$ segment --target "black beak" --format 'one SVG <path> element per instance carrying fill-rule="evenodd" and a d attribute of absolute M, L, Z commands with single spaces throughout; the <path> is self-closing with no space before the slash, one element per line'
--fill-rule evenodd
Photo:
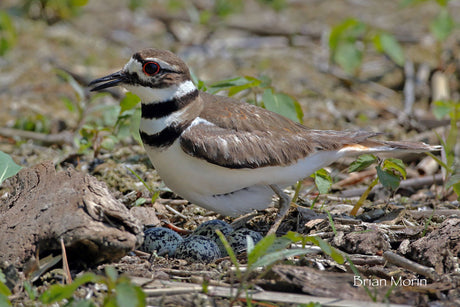
<path fill-rule="evenodd" d="M 119 71 L 104 77 L 97 79 L 94 80 L 89 83 L 88 86 L 93 86 L 99 84 L 99 85 L 92 88 L 91 91 L 97 91 L 111 87 L 118 85 L 120 83 L 122 83 L 127 80 L 126 74 L 122 71 L 121 70 Z"/>

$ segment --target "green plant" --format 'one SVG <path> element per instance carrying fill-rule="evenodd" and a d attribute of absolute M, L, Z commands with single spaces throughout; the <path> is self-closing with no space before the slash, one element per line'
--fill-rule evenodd
<path fill-rule="evenodd" d="M 275 263 L 288 257 L 303 255 L 308 253 L 308 249 L 304 249 L 307 243 L 311 243 L 321 248 L 325 254 L 329 255 L 335 261 L 342 264 L 345 260 L 343 256 L 340 252 L 318 237 L 312 236 L 305 236 L 294 232 L 290 232 L 284 236 L 277 238 L 275 234 L 268 235 L 255 245 L 251 237 L 247 235 L 247 257 L 246 270 L 242 270 L 235 254 L 225 237 L 220 230 L 216 230 L 235 268 L 236 279 L 238 280 L 239 284 L 237 291 L 230 305 L 233 305 L 242 293 L 246 290 L 246 297 L 250 298 L 250 293 L 247 291 L 253 287 L 253 285 L 250 280 L 253 275 L 257 274 L 259 278 L 266 274 Z M 298 248 L 288 249 L 287 246 L 301 241 L 302 248 Z M 263 271 L 257 271 L 262 267 Z"/>
<path fill-rule="evenodd" d="M 324 169 L 320 169 L 311 175 L 310 177 L 314 178 L 315 185 L 317 188 L 320 194 L 327 194 L 332 186 L 333 181 L 331 176 L 328 171 Z"/>
<path fill-rule="evenodd" d="M 29 131 L 44 133 L 46 134 L 50 132 L 50 119 L 42 114 L 30 114 L 32 115 L 23 116 L 16 119 L 14 123 L 13 128 L 22 130 Z"/>
<path fill-rule="evenodd" d="M 151 194 L 151 203 L 154 204 L 156 200 L 159 196 L 160 194 L 160 190 L 156 190 L 151 187 L 142 179 L 140 175 L 139 175 L 132 169 L 128 167 L 127 167 L 130 172 L 138 179 Z M 138 198 L 136 201 L 135 206 L 145 203 L 145 199 L 141 198 Z"/>
<path fill-rule="evenodd" d="M 16 164 L 11 157 L 7 154 L 1 151 L 0 152 L 0 186 L 3 182 L 3 181 L 17 174 L 22 167 Z"/>
<path fill-rule="evenodd" d="M 76 129 L 79 133 L 80 137 L 75 140 L 81 154 L 82 153 L 92 149 L 96 158 L 102 149 L 111 150 L 114 148 L 115 144 L 128 137 L 131 136 L 140 143 L 141 142 L 138 130 L 140 119 L 140 107 L 135 108 L 139 103 L 139 98 L 135 95 L 128 92 L 118 105 L 109 105 L 96 103 L 105 93 L 93 95 L 88 101 L 83 88 L 70 74 L 60 70 L 57 74 L 72 87 L 74 94 L 74 98 L 62 97 L 62 101 L 68 110 L 77 115 L 77 120 Z"/>
<path fill-rule="evenodd" d="M 14 25 L 13 22 L 8 14 L 4 11 L 0 11 L 0 56 L 1 56 L 5 55 L 7 51 L 11 49 L 16 44 L 17 36 L 16 30 Z"/>
<path fill-rule="evenodd" d="M 443 46 L 448 37 L 452 34 L 453 31 L 456 26 L 455 21 L 450 12 L 448 8 L 449 0 L 403 0 L 400 4 L 404 7 L 416 5 L 430 1 L 437 3 L 439 9 L 438 13 L 430 22 L 429 27 L 430 31 L 435 38 L 437 42 L 436 49 L 435 49 L 439 64 L 439 67 L 443 67 L 442 58 Z"/>
<path fill-rule="evenodd" d="M 368 45 L 373 45 L 378 52 L 386 55 L 398 65 L 402 66 L 405 60 L 403 50 L 393 35 L 381 30 L 375 28 L 365 23 L 353 18 L 349 18 L 332 28 L 329 38 L 330 58 L 331 62 L 335 63 L 342 67 L 348 73 L 354 75 L 358 75 L 362 62 L 364 52 Z"/>
<path fill-rule="evenodd" d="M 428 154 L 439 163 L 445 171 L 446 176 L 445 187 L 448 189 L 452 188 L 452 189 L 456 194 L 458 199 L 460 199 L 460 168 L 456 163 L 455 149 L 457 144 L 458 132 L 457 123 L 460 122 L 460 101 L 435 101 L 434 104 L 433 112 L 437 119 L 441 119 L 447 116 L 450 118 L 450 125 L 447 134 L 444 138 L 439 135 L 437 135 L 443 147 L 445 155 L 442 160 L 430 153 Z"/>
<path fill-rule="evenodd" d="M 83 285 L 89 283 L 96 283 L 105 285 L 107 290 L 104 296 L 102 306 L 125 307 L 130 307 L 132 306 L 141 307 L 146 305 L 145 298 L 145 294 L 140 287 L 133 284 L 128 277 L 118 275 L 117 271 L 113 267 L 107 266 L 105 269 L 105 276 L 101 276 L 90 273 L 85 273 L 77 278 L 70 284 L 66 285 L 56 284 L 52 285 L 43 293 L 38 298 L 41 303 L 46 304 L 63 303 L 63 299 L 67 301 L 63 306 L 96 306 L 96 303 L 89 299 L 78 299 L 75 294 L 78 288 Z"/>
<path fill-rule="evenodd" d="M 43 19 L 49 24 L 55 23 L 61 20 L 66 20 L 71 18 L 79 14 L 81 7 L 85 6 L 88 2 L 88 0 L 22 0 L 22 10 L 28 15 L 32 18 Z"/>
<path fill-rule="evenodd" d="M 248 102 L 262 107 L 285 116 L 294 121 L 302 123 L 303 117 L 303 111 L 298 101 L 292 97 L 284 93 L 276 91 L 271 84 L 271 80 L 266 77 L 257 78 L 249 76 L 233 78 L 209 84 L 202 81 L 195 78 L 195 82 L 200 90 L 206 91 L 215 94 L 223 91 L 227 91 L 228 96 L 232 97 L 237 94 L 242 94 L 247 97 Z"/>
<path fill-rule="evenodd" d="M 12 306 L 11 302 L 8 297 L 12 295 L 12 294 L 9 288 L 5 285 L 6 281 L 5 275 L 3 273 L 1 269 L 0 270 L 0 306 Z"/>
<path fill-rule="evenodd" d="M 360 171 L 368 167 L 372 164 L 378 162 L 378 165 L 376 166 L 377 176 L 368 186 L 365 192 L 361 196 L 350 213 L 350 214 L 355 216 L 373 188 L 380 182 L 384 187 L 395 191 L 399 186 L 401 178 L 406 178 L 406 171 L 404 163 L 399 159 L 390 158 L 380 161 L 375 155 L 367 154 L 358 157 L 350 166 L 348 171 L 351 172 Z"/>

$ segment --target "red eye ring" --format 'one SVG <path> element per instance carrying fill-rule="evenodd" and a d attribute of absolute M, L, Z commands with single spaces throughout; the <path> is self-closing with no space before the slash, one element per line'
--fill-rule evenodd
<path fill-rule="evenodd" d="M 160 66 L 157 62 L 151 61 L 150 62 L 146 62 L 143 66 L 143 72 L 148 76 L 152 76 L 156 74 L 160 71 Z"/>

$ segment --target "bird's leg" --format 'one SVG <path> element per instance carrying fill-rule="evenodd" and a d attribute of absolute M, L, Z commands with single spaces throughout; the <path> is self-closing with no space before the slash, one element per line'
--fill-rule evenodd
<path fill-rule="evenodd" d="M 278 208 L 279 210 L 274 222 L 267 234 L 275 234 L 281 223 L 285 217 L 287 213 L 290 206 L 290 202 L 291 200 L 289 196 L 285 193 L 282 190 L 278 185 L 269 185 L 270 187 L 275 193 L 279 198 Z"/>

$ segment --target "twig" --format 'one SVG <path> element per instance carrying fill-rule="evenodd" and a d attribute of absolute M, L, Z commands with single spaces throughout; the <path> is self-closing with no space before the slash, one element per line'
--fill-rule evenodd
<path fill-rule="evenodd" d="M 415 99 L 415 74 L 414 63 L 411 61 L 406 61 L 404 65 L 405 80 L 404 91 L 404 110 L 403 114 L 407 116 L 411 114 L 412 114 L 413 106 Z"/>
<path fill-rule="evenodd" d="M 417 263 L 399 255 L 390 251 L 385 251 L 383 256 L 387 261 L 395 265 L 399 266 L 427 277 L 433 280 L 437 280 L 438 276 L 434 269 Z"/>
<path fill-rule="evenodd" d="M 401 181 L 400 188 L 412 188 L 417 189 L 425 186 L 429 186 L 435 184 L 443 184 L 443 178 L 442 174 L 437 174 L 434 176 L 429 176 L 410 179 Z M 365 192 L 367 188 L 359 188 L 353 189 L 343 191 L 337 196 L 339 197 L 346 198 L 357 197 L 361 195 Z M 381 184 L 377 184 L 372 190 L 369 195 L 373 195 L 377 189 L 381 189 L 383 187 Z"/>
<path fill-rule="evenodd" d="M 65 273 L 66 277 L 66 284 L 71 284 L 72 282 L 72 278 L 71 276 L 67 258 L 66 254 L 66 250 L 64 242 L 62 238 L 60 238 L 60 242 L 62 251 L 62 255 L 63 269 Z"/>
<path fill-rule="evenodd" d="M 170 288 L 154 289 L 143 289 L 144 292 L 148 297 L 168 295 L 192 293 L 201 292 L 203 287 L 198 285 L 194 286 L 179 287 Z"/>
<path fill-rule="evenodd" d="M 2 127 L 0 127 L 0 135 L 11 138 L 18 137 L 26 139 L 30 139 L 36 141 L 41 142 L 45 145 L 54 145 L 52 144 L 61 145 L 67 144 L 70 145 L 74 145 L 74 134 L 69 131 L 65 131 L 55 134 L 47 134 L 36 132 L 17 129 Z"/>
<path fill-rule="evenodd" d="M 187 217 L 181 213 L 170 206 L 166 204 L 164 205 L 166 209 L 167 209 L 178 216 L 184 219 L 187 219 Z"/>

